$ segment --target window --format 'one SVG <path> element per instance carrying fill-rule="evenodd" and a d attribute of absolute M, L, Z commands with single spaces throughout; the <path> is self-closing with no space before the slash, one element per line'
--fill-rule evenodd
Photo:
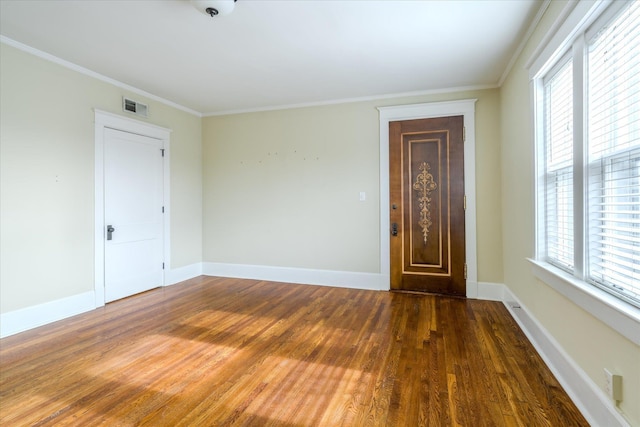
<path fill-rule="evenodd" d="M 573 95 L 572 62 L 567 59 L 557 72 L 553 72 L 544 82 L 544 148 L 545 152 L 544 161 L 545 168 L 544 179 L 544 197 L 546 233 L 546 249 L 547 259 L 550 263 L 570 272 L 574 271 L 574 259 L 573 188 Z"/>
<path fill-rule="evenodd" d="M 561 269 L 576 279 L 605 291 L 635 306 L 640 308 L 640 2 L 617 2 L 600 16 L 590 27 L 574 36 L 564 55 L 534 79 L 536 91 L 538 170 L 539 177 L 537 193 L 538 215 L 537 258 Z"/>
<path fill-rule="evenodd" d="M 640 3 L 633 2 L 606 26 L 600 29 L 588 42 L 587 65 L 588 104 L 587 119 L 588 129 L 587 148 L 587 187 L 588 223 L 586 232 L 588 253 L 586 277 L 588 281 L 635 303 L 640 305 Z"/>

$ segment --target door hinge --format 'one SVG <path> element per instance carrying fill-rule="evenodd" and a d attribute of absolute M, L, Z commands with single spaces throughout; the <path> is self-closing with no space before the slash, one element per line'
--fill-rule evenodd
<path fill-rule="evenodd" d="M 165 149 L 160 149 L 162 157 L 166 156 L 165 155 Z"/>
<path fill-rule="evenodd" d="M 467 265 L 465 262 L 464 267 L 464 279 L 467 280 Z"/>
<path fill-rule="evenodd" d="M 165 268 L 165 264 L 163 261 L 162 266 L 163 271 Z M 466 265 L 465 267 L 465 272 L 466 270 Z M 466 272 L 465 274 L 465 279 L 466 277 Z"/>
<path fill-rule="evenodd" d="M 463 142 L 467 141 L 466 140 L 466 128 L 467 127 L 463 126 Z"/>
<path fill-rule="evenodd" d="M 166 212 L 165 211 L 165 209 L 163 205 L 162 207 L 162 213 Z"/>
<path fill-rule="evenodd" d="M 464 195 L 463 200 L 463 208 L 466 212 L 467 206 L 467 199 L 466 195 Z"/>

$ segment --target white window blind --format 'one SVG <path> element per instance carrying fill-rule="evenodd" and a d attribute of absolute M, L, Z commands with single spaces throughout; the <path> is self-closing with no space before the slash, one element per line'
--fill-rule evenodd
<path fill-rule="evenodd" d="M 586 280 L 635 304 L 640 304 L 640 2 L 631 2 L 627 8 L 594 36 L 588 43 L 588 92 L 587 121 L 588 127 L 587 150 L 587 228 L 586 232 L 587 258 Z"/>
<path fill-rule="evenodd" d="M 553 70 L 543 82 L 544 86 L 544 122 L 545 172 L 544 213 L 546 256 L 548 262 L 568 271 L 573 271 L 574 261 L 573 178 L 573 93 L 572 62 L 568 60 L 556 70 Z"/>

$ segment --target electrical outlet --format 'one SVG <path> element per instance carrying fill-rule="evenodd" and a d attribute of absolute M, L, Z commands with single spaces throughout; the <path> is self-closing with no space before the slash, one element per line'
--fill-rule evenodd
<path fill-rule="evenodd" d="M 609 397 L 610 397 L 615 401 L 622 401 L 622 376 L 618 375 L 612 374 L 609 370 L 605 369 L 606 385 L 606 391 Z"/>

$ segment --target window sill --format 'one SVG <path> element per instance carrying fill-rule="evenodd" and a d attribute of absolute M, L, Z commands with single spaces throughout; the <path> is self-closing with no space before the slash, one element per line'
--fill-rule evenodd
<path fill-rule="evenodd" d="M 533 274 L 540 280 L 571 300 L 580 307 L 637 345 L 640 345 L 640 309 L 633 306 L 593 286 L 588 284 L 545 262 L 532 259 L 527 259 L 532 265 Z"/>

